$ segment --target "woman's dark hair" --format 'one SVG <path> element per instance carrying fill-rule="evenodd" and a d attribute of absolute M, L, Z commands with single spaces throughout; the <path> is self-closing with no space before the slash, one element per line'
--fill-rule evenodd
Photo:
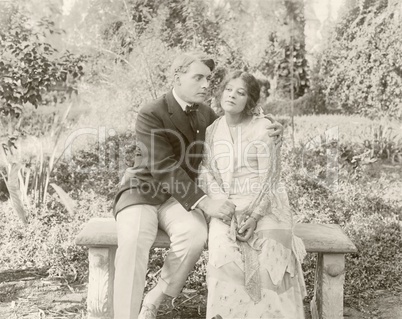
<path fill-rule="evenodd" d="M 247 100 L 246 105 L 243 112 L 248 115 L 258 114 L 259 113 L 257 105 L 260 95 L 260 85 L 258 81 L 252 74 L 238 70 L 239 71 L 234 71 L 229 74 L 223 81 L 218 92 L 216 102 L 217 100 L 217 113 L 223 113 L 223 110 L 220 104 L 221 99 L 224 91 L 228 83 L 232 80 L 240 78 L 244 83 L 246 87 L 247 95 Z"/>

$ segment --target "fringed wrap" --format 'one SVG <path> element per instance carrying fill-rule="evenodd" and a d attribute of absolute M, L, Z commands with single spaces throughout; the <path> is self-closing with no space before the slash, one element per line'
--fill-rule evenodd
<path fill-rule="evenodd" d="M 293 223 L 292 212 L 289 207 L 289 214 L 284 213 L 282 207 L 277 207 L 278 200 L 277 193 L 280 176 L 280 148 L 273 143 L 269 143 L 268 158 L 268 166 L 266 172 L 260 179 L 262 186 L 259 192 L 244 211 L 240 217 L 241 221 L 247 218 L 252 214 L 262 216 L 272 214 L 280 221 L 284 221 L 288 222 L 290 218 L 292 233 L 292 250 L 297 260 L 298 267 L 301 267 L 301 262 L 304 258 L 306 254 L 303 242 L 293 234 Z M 261 292 L 260 269 L 258 255 L 265 240 L 259 237 L 255 234 L 246 242 L 238 241 L 236 235 L 240 223 L 234 214 L 232 219 L 228 236 L 233 242 L 237 242 L 241 252 L 244 264 L 245 280 L 244 284 L 247 292 L 252 300 L 257 304 L 261 299 Z M 210 159 L 214 158 L 213 153 L 213 137 L 221 119 L 213 123 L 207 131 L 206 138 L 206 143 L 209 144 L 208 150 L 212 153 L 204 152 L 202 165 L 218 184 L 224 193 L 223 182 L 215 161 Z M 305 286 L 303 281 L 301 287 L 305 290 Z M 207 193 L 207 187 L 203 188 Z"/>

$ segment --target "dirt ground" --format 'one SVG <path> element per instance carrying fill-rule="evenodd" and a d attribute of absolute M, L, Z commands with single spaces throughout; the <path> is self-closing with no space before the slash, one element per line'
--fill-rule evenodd
<path fill-rule="evenodd" d="M 6 272 L 0 273 L 0 319 L 41 319 L 45 318 L 64 319 L 81 319 L 86 317 L 86 284 L 68 284 L 66 280 L 60 279 L 47 279 L 43 270 L 30 270 L 28 271 Z M 158 319 L 200 319 L 205 317 L 206 291 L 185 290 L 177 299 L 165 301 L 158 314 Z M 346 307 L 344 315 L 345 319 L 402 319 L 402 288 L 399 293 L 394 294 L 386 291 L 377 291 L 375 301 L 368 308 L 362 311 Z M 310 319 L 308 314 L 305 319 Z M 308 308 L 306 304 L 306 313 Z"/>

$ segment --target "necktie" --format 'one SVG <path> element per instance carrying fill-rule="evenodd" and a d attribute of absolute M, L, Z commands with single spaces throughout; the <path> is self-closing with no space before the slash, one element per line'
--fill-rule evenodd
<path fill-rule="evenodd" d="M 199 131 L 198 119 L 197 115 L 198 109 L 198 105 L 196 104 L 192 104 L 194 105 L 187 105 L 185 111 L 185 112 L 189 119 L 189 121 L 194 133 L 197 134 Z"/>

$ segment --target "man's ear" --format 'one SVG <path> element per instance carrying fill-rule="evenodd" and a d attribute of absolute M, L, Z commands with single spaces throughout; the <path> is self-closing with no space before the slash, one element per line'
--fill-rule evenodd
<path fill-rule="evenodd" d="M 173 79 L 174 85 L 180 86 L 181 84 L 179 75 L 176 73 L 174 76 L 174 81 Z"/>

